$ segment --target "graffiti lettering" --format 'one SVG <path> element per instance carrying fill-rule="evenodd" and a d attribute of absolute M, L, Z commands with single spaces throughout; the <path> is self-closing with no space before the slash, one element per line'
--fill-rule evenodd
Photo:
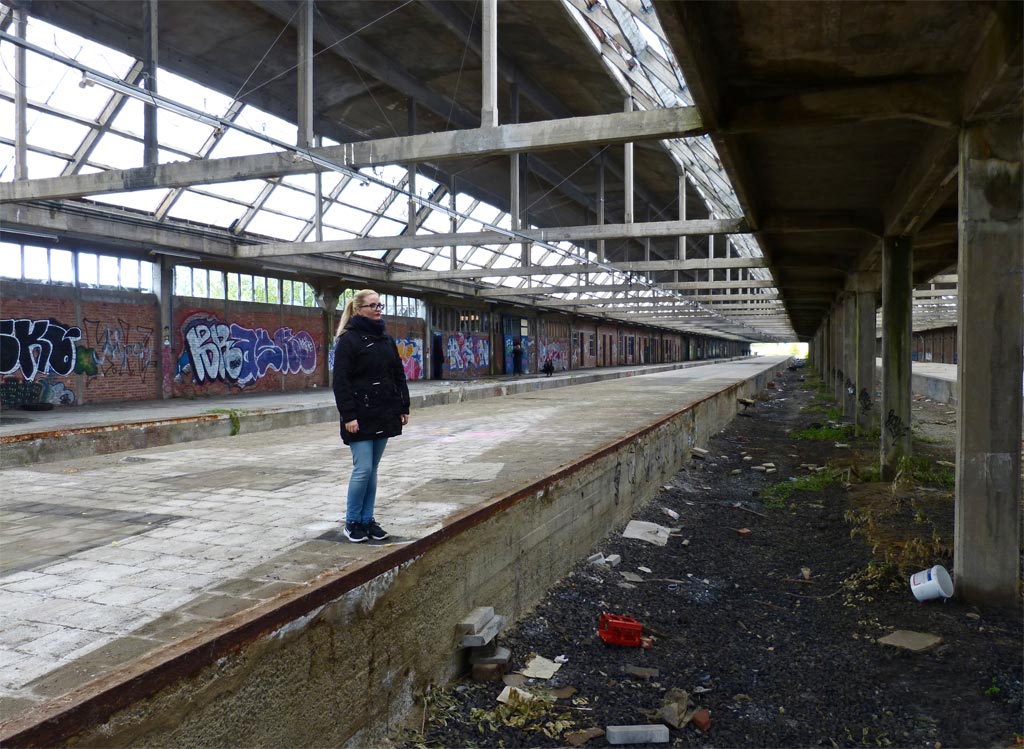
<path fill-rule="evenodd" d="M 79 364 L 76 370 L 91 375 L 119 375 L 138 376 L 144 379 L 148 370 L 154 366 L 153 329 L 137 326 L 133 333 L 131 324 L 123 320 L 118 320 L 115 327 L 107 323 L 85 319 L 83 323 L 88 333 L 88 347 L 78 347 Z"/>
<path fill-rule="evenodd" d="M 862 388 L 859 395 L 859 402 L 862 413 L 866 415 L 870 413 L 872 406 L 872 400 L 867 390 Z"/>
<path fill-rule="evenodd" d="M 396 339 L 396 345 L 404 366 L 405 375 L 408 380 L 412 380 L 421 379 L 422 373 L 423 339 Z"/>
<path fill-rule="evenodd" d="M 560 340 L 549 340 L 541 339 L 539 342 L 539 361 L 543 366 L 543 363 L 550 360 L 556 371 L 567 370 L 569 358 L 567 354 L 568 346 L 567 342 Z"/>
<path fill-rule="evenodd" d="M 242 387 L 252 384 L 272 370 L 285 374 L 311 373 L 315 371 L 317 354 L 312 336 L 306 331 L 293 332 L 291 328 L 281 327 L 271 336 L 265 328 L 250 329 L 233 323 L 229 325 L 208 317 L 192 317 L 183 326 L 184 350 L 183 361 L 179 363 L 179 380 L 185 368 L 190 368 L 193 380 L 197 383 L 218 380 Z"/>
<path fill-rule="evenodd" d="M 897 415 L 893 409 L 890 410 L 885 421 L 885 428 L 893 439 L 896 439 L 909 434 L 909 428 L 904 425 L 901 417 Z"/>
<path fill-rule="evenodd" d="M 26 380 L 31 381 L 39 374 L 69 375 L 74 371 L 76 359 L 75 342 L 82 338 L 81 328 L 74 326 L 66 326 L 54 320 L 8 319 L 0 320 L 0 374 L 11 374 L 20 370 Z"/>
<path fill-rule="evenodd" d="M 489 341 L 486 337 L 460 333 L 449 335 L 447 343 L 447 363 L 451 373 L 476 374 L 485 373 L 489 370 L 490 362 L 490 346 Z"/>

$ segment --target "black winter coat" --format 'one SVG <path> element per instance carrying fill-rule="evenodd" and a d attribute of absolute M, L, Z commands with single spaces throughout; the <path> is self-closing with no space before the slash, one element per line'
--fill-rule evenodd
<path fill-rule="evenodd" d="M 409 414 L 410 400 L 403 365 L 394 340 L 385 333 L 374 330 L 363 317 L 354 317 L 336 343 L 332 385 L 341 420 L 341 435 L 344 443 L 396 436 L 402 433 L 401 414 Z M 355 419 L 359 421 L 359 431 L 353 434 L 346 431 L 344 424 Z"/>

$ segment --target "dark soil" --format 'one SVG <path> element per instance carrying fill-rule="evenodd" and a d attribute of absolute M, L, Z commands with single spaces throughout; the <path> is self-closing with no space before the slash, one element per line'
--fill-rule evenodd
<path fill-rule="evenodd" d="M 834 440 L 794 439 L 789 433 L 828 424 L 826 401 L 799 372 L 788 372 L 762 400 L 710 442 L 707 460 L 691 462 L 636 518 L 680 529 L 664 547 L 622 537 L 619 528 L 592 551 L 622 555 L 617 569 L 580 562 L 529 615 L 499 638 L 513 653 L 513 671 L 523 669 L 531 654 L 568 659 L 551 680 L 527 680 L 526 691 L 574 686 L 576 693 L 546 708 L 495 711 L 502 682 L 477 684 L 467 678 L 426 696 L 426 719 L 417 718 L 402 746 L 564 747 L 571 732 L 591 727 L 658 723 L 653 714 L 671 688 L 688 690 L 694 703 L 710 710 L 711 729 L 703 733 L 692 724 L 670 731 L 671 744 L 722 747 L 1019 747 L 1022 731 L 1022 617 L 1018 611 L 983 611 L 955 600 L 916 602 L 904 575 L 939 562 L 949 569 L 953 511 L 949 482 L 904 479 L 897 485 L 869 483 L 878 439 L 845 437 L 837 448 Z M 914 422 L 928 425 L 927 441 L 914 445 L 929 461 L 953 459 L 949 407 L 917 402 Z M 605 645 L 596 631 L 602 612 L 637 618 L 654 641 L 650 649 Z M 939 635 L 943 643 L 917 654 L 878 643 L 878 639 L 900 628 Z M 800 464 L 826 465 L 819 478 L 840 474 L 838 481 L 821 489 L 771 493 L 770 487 L 811 473 Z M 646 679 L 623 672 L 626 665 L 658 669 L 658 676 Z M 756 473 L 751 466 L 774 462 L 777 474 Z M 589 739 L 587 747 L 609 746 L 604 736 Z M 623 571 L 641 576 L 642 582 L 626 582 Z M 678 521 L 667 516 L 663 507 L 679 513 Z"/>

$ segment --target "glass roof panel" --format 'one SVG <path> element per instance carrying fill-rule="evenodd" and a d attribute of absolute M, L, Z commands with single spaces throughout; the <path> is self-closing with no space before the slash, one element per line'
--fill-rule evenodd
<path fill-rule="evenodd" d="M 335 227 L 329 226 L 325 224 L 322 228 L 323 237 L 325 241 L 354 238 L 356 235 L 351 232 L 345 231 Z"/>
<path fill-rule="evenodd" d="M 157 130 L 159 141 L 162 145 L 168 146 L 194 155 L 198 153 L 213 131 L 212 127 L 163 109 L 157 109 Z"/>
<path fill-rule="evenodd" d="M 141 101 L 127 97 L 120 110 L 113 120 L 111 127 L 112 131 L 130 134 L 142 138 L 144 131 L 144 106 Z"/>
<path fill-rule="evenodd" d="M 298 191 L 278 184 L 265 202 L 263 207 L 275 210 L 290 216 L 312 218 L 316 210 L 316 202 L 314 197 L 307 193 Z"/>
<path fill-rule="evenodd" d="M 116 169 L 127 169 L 142 166 L 144 159 L 144 148 L 142 143 L 111 133 L 107 133 L 101 138 L 89 157 L 90 162 L 101 167 Z"/>
<path fill-rule="evenodd" d="M 271 144 L 236 130 L 227 130 L 224 135 L 212 150 L 210 156 L 212 158 L 223 158 L 235 156 L 243 156 L 262 153 L 267 153 L 282 150 Z"/>
<path fill-rule="evenodd" d="M 194 221 L 222 227 L 228 227 L 245 213 L 245 207 L 215 198 L 198 194 L 190 190 L 185 190 L 179 197 L 168 213 L 171 217 Z"/>
<path fill-rule="evenodd" d="M 306 226 L 305 222 L 265 211 L 260 210 L 253 218 L 246 227 L 246 232 L 272 237 L 285 241 L 296 241 L 299 234 Z"/>
<path fill-rule="evenodd" d="M 424 267 L 431 261 L 432 257 L 431 253 L 419 249 L 411 248 L 405 248 L 399 252 L 396 262 L 415 267 Z"/>
<path fill-rule="evenodd" d="M 354 180 L 341 191 L 339 199 L 344 201 L 354 206 L 374 213 L 393 192 L 382 186 L 368 182 L 358 182 Z"/>
<path fill-rule="evenodd" d="M 203 186 L 203 191 L 233 198 L 243 202 L 251 204 L 256 199 L 267 183 L 262 180 L 244 180 L 246 181 L 212 184 Z"/>
<path fill-rule="evenodd" d="M 379 237 L 386 236 L 395 236 L 401 234 L 404 227 L 404 225 L 386 218 L 380 218 L 369 231 L 369 236 L 375 236 Z"/>
<path fill-rule="evenodd" d="M 423 221 L 420 228 L 417 233 L 427 233 L 428 230 L 437 233 L 449 233 L 451 229 L 451 224 L 449 216 L 444 212 L 436 210 L 431 210 L 425 221 Z"/>
<path fill-rule="evenodd" d="M 144 190 L 127 193 L 116 193 L 88 196 L 89 199 L 108 204 L 132 208 L 153 214 L 169 191 L 165 189 L 157 189 L 155 190 Z"/>
<path fill-rule="evenodd" d="M 323 220 L 335 226 L 354 232 L 359 232 L 371 216 L 370 214 L 341 203 L 334 203 L 324 214 Z"/>
<path fill-rule="evenodd" d="M 90 128 L 68 120 L 41 112 L 33 110 L 28 115 L 27 127 L 29 147 L 40 147 L 71 154 L 88 132 Z"/>

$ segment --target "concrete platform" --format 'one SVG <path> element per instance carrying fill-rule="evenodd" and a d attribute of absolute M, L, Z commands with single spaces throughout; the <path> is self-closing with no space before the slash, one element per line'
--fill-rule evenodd
<path fill-rule="evenodd" d="M 940 363 L 924 362 L 912 362 L 911 377 L 911 390 L 913 394 L 925 396 L 938 402 L 956 405 L 958 400 L 957 365 Z M 880 376 L 882 364 L 881 358 L 876 358 L 876 369 Z"/>
<path fill-rule="evenodd" d="M 190 399 L 177 399 L 91 405 L 42 411 L 9 410 L 0 412 L 0 466 L 9 467 L 222 437 L 338 420 L 331 390 L 316 389 L 304 391 Z M 723 360 L 615 367 L 558 373 L 549 378 L 542 375 L 503 376 L 471 381 L 415 381 L 410 383 L 411 408 L 419 408 L 652 373 L 733 360 Z"/>
<path fill-rule="evenodd" d="M 405 435 L 391 441 L 381 466 L 376 519 L 396 537 L 380 545 L 350 545 L 340 534 L 350 457 L 339 438 L 337 420 L 229 437 L 4 469 L 3 573 L 0 579 L 0 742 L 49 745 L 79 734 L 87 744 L 118 730 L 120 744 L 161 720 L 169 732 L 184 730 L 160 707 L 160 719 L 134 714 L 139 700 L 187 689 L 207 690 L 211 669 L 256 668 L 253 654 L 297 636 L 315 640 L 336 620 L 358 628 L 362 617 L 387 615 L 385 592 L 429 568 L 428 578 L 457 594 L 444 613 L 400 631 L 412 650 L 399 668 L 400 641 L 383 676 L 370 648 L 330 635 L 331 667 L 371 657 L 357 669 L 367 691 L 389 688 L 388 713 L 400 715 L 415 675 L 412 664 L 430 655 L 434 669 L 453 667 L 446 645 L 433 652 L 438 617 L 456 622 L 481 595 L 503 600 L 512 620 L 572 562 L 635 506 L 664 473 L 732 417 L 737 396 L 751 393 L 787 361 L 778 356 L 674 369 L 634 377 L 608 371 L 617 378 L 567 387 L 575 378 L 477 384 L 443 396 L 464 402 L 414 411 Z M 415 586 L 389 607 L 427 610 L 439 595 L 417 600 Z M 513 534 L 507 525 L 487 526 L 488 540 L 469 539 L 493 518 L 510 515 L 519 512 Z M 199 704 L 233 716 L 206 693 L 181 698 L 199 715 Z M 232 724 L 214 744 L 243 740 L 242 727 Z M 496 569 L 459 568 L 470 552 Z M 333 740 L 371 730 L 362 717 Z M 483 392 L 511 392 L 520 386 L 529 392 L 483 400 Z M 314 659 L 295 666 L 301 674 L 321 661 Z M 322 692 L 310 671 L 302 683 Z M 517 551 L 498 556 L 502 543 Z M 433 395 L 420 388 L 421 403 Z"/>

